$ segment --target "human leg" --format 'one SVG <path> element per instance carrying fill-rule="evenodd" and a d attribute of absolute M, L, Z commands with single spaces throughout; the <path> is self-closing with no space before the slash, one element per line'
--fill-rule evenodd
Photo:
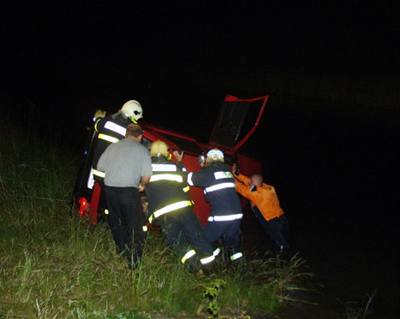
<path fill-rule="evenodd" d="M 105 192 L 107 199 L 109 210 L 108 223 L 114 240 L 116 244 L 118 253 L 122 253 L 125 249 L 125 245 L 124 232 L 125 230 L 121 223 L 121 210 L 119 197 L 118 192 L 115 188 L 110 187 L 106 187 Z"/>

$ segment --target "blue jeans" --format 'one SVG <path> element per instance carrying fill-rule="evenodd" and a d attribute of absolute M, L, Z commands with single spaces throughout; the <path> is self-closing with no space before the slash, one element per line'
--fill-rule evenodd
<path fill-rule="evenodd" d="M 268 221 L 267 222 L 257 207 L 252 208 L 255 215 L 261 224 L 265 232 L 272 241 L 278 250 L 283 251 L 281 250 L 286 250 L 289 248 L 288 239 L 288 221 L 285 215 L 278 217 Z"/>

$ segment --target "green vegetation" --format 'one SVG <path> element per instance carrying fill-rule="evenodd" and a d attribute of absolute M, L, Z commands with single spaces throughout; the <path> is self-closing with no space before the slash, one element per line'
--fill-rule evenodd
<path fill-rule="evenodd" d="M 253 315 L 276 312 L 282 304 L 291 300 L 291 292 L 299 289 L 297 285 L 308 275 L 300 273 L 302 261 L 295 256 L 289 263 L 276 258 L 249 261 L 246 266 L 235 270 L 219 265 L 212 275 L 206 276 L 191 273 L 179 264 L 178 258 L 162 244 L 159 235 L 149 235 L 142 264 L 135 271 L 129 270 L 124 260 L 115 253 L 114 243 L 106 226 L 101 224 L 93 228 L 71 213 L 71 191 L 75 175 L 77 161 L 74 155 L 30 134 L 21 133 L 3 123 L 3 138 L 0 142 L 0 267 L 0 318 L 134 318 L 205 317 L 248 318 Z"/>

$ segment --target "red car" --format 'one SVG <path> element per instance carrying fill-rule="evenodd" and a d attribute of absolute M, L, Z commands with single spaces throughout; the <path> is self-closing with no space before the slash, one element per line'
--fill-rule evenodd
<path fill-rule="evenodd" d="M 192 137 L 152 125 L 146 122 L 140 123 L 144 130 L 143 144 L 149 144 L 156 140 L 163 140 L 169 146 L 171 153 L 175 150 L 180 150 L 185 152 L 183 163 L 189 171 L 196 171 L 200 170 L 199 158 L 212 148 L 218 148 L 224 151 L 225 159 L 228 164 L 239 163 L 241 171 L 245 174 L 261 173 L 262 165 L 259 161 L 242 153 L 241 148 L 253 134 L 259 125 L 260 121 L 264 114 L 269 97 L 268 95 L 247 99 L 241 99 L 231 95 L 227 95 L 221 109 L 208 143 L 200 143 Z M 91 190 L 87 186 L 91 164 L 91 148 L 96 137 L 96 133 L 92 131 L 85 153 L 85 159 L 81 168 L 76 184 L 74 195 L 81 216 L 88 215 L 92 224 L 96 224 L 102 210 L 99 203 L 100 187 L 96 186 Z M 202 223 L 206 223 L 209 215 L 210 208 L 204 197 L 202 190 L 194 187 L 190 191 L 191 197 L 195 204 L 194 210 Z"/>

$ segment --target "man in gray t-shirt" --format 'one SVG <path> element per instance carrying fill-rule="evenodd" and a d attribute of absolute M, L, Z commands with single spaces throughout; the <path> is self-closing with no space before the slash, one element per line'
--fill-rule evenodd
<path fill-rule="evenodd" d="M 139 125 L 131 124 L 127 127 L 125 139 L 109 146 L 101 156 L 97 165 L 98 169 L 105 172 L 105 177 L 104 181 L 106 198 L 109 211 L 108 221 L 112 234 L 117 246 L 118 253 L 123 253 L 128 259 L 131 266 L 134 266 L 139 260 L 142 254 L 144 235 L 142 227 L 144 222 L 144 217 L 140 206 L 139 187 L 143 186 L 148 183 L 152 174 L 152 170 L 150 154 L 144 146 L 140 144 L 143 134 L 143 132 Z"/>

